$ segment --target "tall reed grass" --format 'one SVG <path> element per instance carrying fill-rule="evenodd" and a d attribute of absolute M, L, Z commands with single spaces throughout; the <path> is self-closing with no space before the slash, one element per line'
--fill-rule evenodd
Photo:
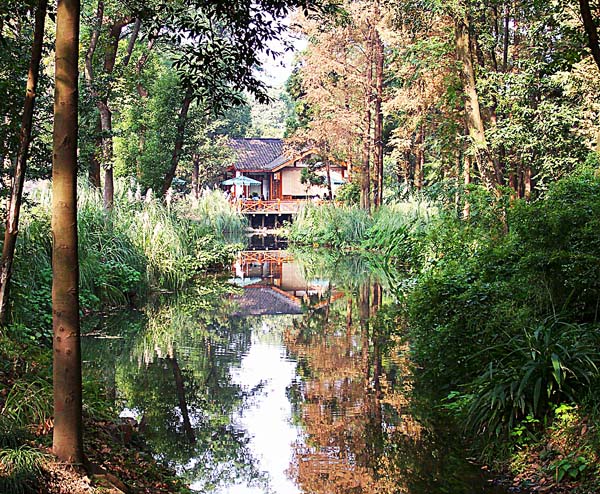
<path fill-rule="evenodd" d="M 204 190 L 200 198 L 197 199 L 191 195 L 176 203 L 176 209 L 181 217 L 186 217 L 191 219 L 198 223 L 202 228 L 215 234 L 224 239 L 240 239 L 244 234 L 248 226 L 248 222 L 246 218 L 235 209 L 220 190 Z"/>
<path fill-rule="evenodd" d="M 307 203 L 300 211 L 291 226 L 289 237 L 293 243 L 304 245 L 315 244 L 346 248 L 359 245 L 366 233 L 373 223 L 372 217 L 365 211 L 357 207 L 332 204 L 316 205 Z"/>
<path fill-rule="evenodd" d="M 411 242 L 411 236 L 418 234 L 437 214 L 437 208 L 430 204 L 416 199 L 411 199 L 406 201 L 387 204 L 382 206 L 371 215 L 356 206 L 345 206 L 333 204 L 319 205 L 307 204 L 300 212 L 290 229 L 290 240 L 294 243 L 302 245 L 318 244 L 341 248 L 357 247 L 380 252 L 393 257 L 404 257 Z"/>
<path fill-rule="evenodd" d="M 126 304 L 152 286 L 170 288 L 179 287 L 199 271 L 226 263 L 231 256 L 233 248 L 226 243 L 229 235 L 241 236 L 246 223 L 219 191 L 207 193 L 198 201 L 187 199 L 170 206 L 149 195 L 145 198 L 136 198 L 126 181 L 117 181 L 114 206 L 111 211 L 104 210 L 100 192 L 83 184 L 78 191 L 78 222 L 81 302 L 84 308 L 94 309 L 104 305 L 114 306 Z M 49 184 L 41 183 L 33 191 L 23 212 L 15 262 L 12 316 L 15 322 L 33 338 L 38 338 L 43 327 L 47 333 L 51 322 L 50 294 L 51 286 L 51 190 Z"/>

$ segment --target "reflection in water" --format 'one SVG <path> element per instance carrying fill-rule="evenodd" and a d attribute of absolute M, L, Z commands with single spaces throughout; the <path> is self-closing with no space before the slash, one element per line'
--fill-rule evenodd
<path fill-rule="evenodd" d="M 293 255 L 284 251 L 251 251 L 239 256 L 229 280 L 210 279 L 179 294 L 151 304 L 141 313 L 90 322 L 94 336 L 83 342 L 87 371 L 103 376 L 107 393 L 121 406 L 134 414 L 153 450 L 188 480 L 192 489 L 200 492 L 243 493 L 454 493 L 493 492 L 472 468 L 466 466 L 433 434 L 427 420 L 419 420 L 405 344 L 400 343 L 394 303 L 386 284 L 390 276 L 377 260 L 350 256 Z"/>

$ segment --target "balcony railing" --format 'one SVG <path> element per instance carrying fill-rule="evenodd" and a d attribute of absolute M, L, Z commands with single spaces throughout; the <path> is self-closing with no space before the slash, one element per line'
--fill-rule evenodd
<path fill-rule="evenodd" d="M 299 210 L 304 200 L 238 200 L 236 204 L 239 212 L 243 214 L 267 214 L 271 213 L 280 214 L 296 214 Z"/>

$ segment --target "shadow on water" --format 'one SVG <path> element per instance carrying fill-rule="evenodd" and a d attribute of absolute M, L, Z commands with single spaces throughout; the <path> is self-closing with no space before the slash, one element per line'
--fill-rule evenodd
<path fill-rule="evenodd" d="M 227 277 L 209 279 L 176 295 L 155 300 L 142 311 L 89 320 L 90 336 L 83 341 L 86 370 L 103 378 L 107 392 L 124 412 L 136 418 L 153 450 L 187 479 L 194 491 L 222 493 L 390 493 L 433 494 L 502 493 L 482 476 L 479 469 L 462 459 L 456 434 L 433 426 L 429 405 L 416 389 L 394 291 L 400 274 L 390 272 L 381 259 L 331 253 L 275 251 L 258 248 L 241 254 Z"/>

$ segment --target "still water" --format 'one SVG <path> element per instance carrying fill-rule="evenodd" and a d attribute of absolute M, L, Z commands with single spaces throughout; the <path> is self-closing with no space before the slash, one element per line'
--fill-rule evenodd
<path fill-rule="evenodd" d="M 253 250 L 241 253 L 229 273 L 205 279 L 175 296 L 152 299 L 143 310 L 90 321 L 90 335 L 84 339 L 85 372 L 96 374 L 126 416 L 134 417 L 157 456 L 178 470 L 194 491 L 224 494 L 366 493 L 455 494 L 504 492 L 483 478 L 478 468 L 461 459 L 455 436 L 437 425 L 415 383 L 390 286 L 391 273 L 376 260 L 330 253 Z"/>

